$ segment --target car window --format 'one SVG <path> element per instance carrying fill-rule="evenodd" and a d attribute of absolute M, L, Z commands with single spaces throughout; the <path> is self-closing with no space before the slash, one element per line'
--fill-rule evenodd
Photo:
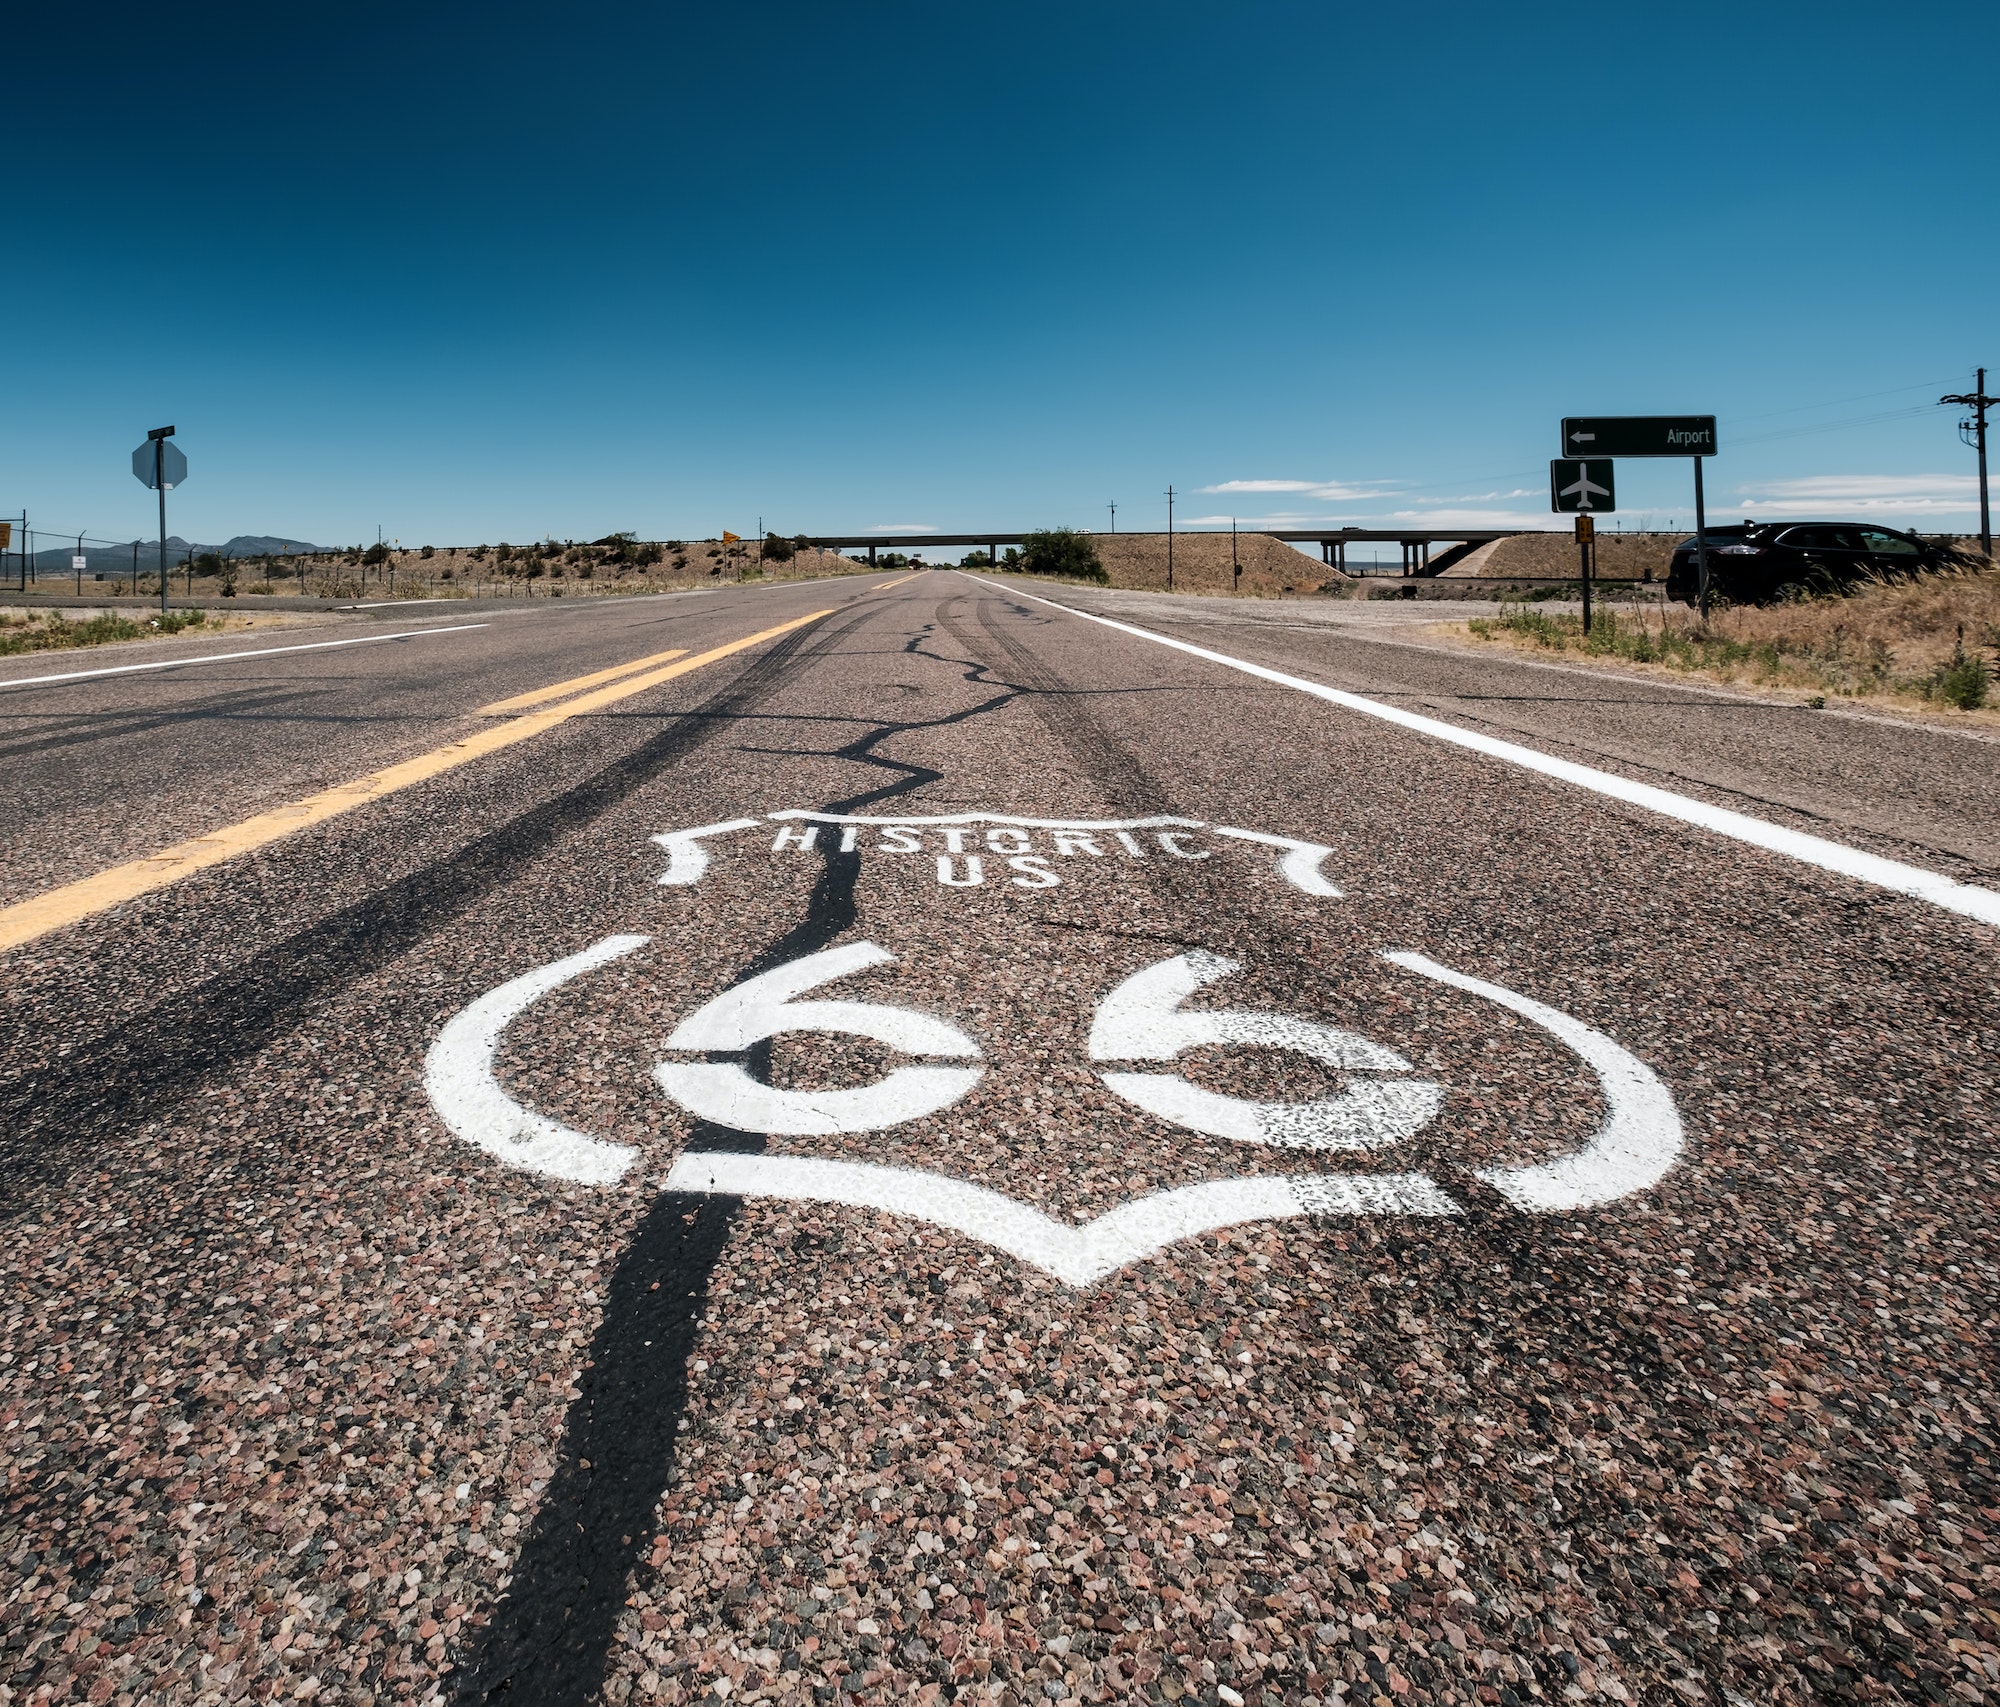
<path fill-rule="evenodd" d="M 1878 530 L 1863 530 L 1861 537 L 1866 549 L 1874 554 L 1889 556 L 1920 556 L 1920 549 L 1915 542 L 1898 535 Z"/>
<path fill-rule="evenodd" d="M 1783 535 L 1779 543 L 1795 549 L 1827 549 L 1857 551 L 1865 549 L 1860 540 L 1859 530 L 1824 525 L 1795 527 Z"/>

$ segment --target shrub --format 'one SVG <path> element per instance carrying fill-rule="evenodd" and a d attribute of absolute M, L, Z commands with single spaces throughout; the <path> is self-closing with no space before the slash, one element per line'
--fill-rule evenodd
<path fill-rule="evenodd" d="M 1984 658 L 1975 652 L 1968 654 L 1964 648 L 1963 624 L 1959 628 L 1953 658 L 1937 668 L 1928 686 L 1929 695 L 1962 710 L 1977 710 L 1985 705 L 1991 685 L 1990 673 Z"/>
<path fill-rule="evenodd" d="M 1030 532 L 1023 541 L 1021 568 L 1028 574 L 1057 575 L 1103 583 L 1109 582 L 1091 535 L 1068 528 L 1056 528 Z"/>
<path fill-rule="evenodd" d="M 424 545 L 421 549 L 419 554 L 421 559 L 425 560 L 429 560 L 433 558 L 435 554 L 434 547 L 430 545 Z"/>
<path fill-rule="evenodd" d="M 988 553 L 975 549 L 960 560 L 959 567 L 968 569 L 992 567 L 992 560 Z"/>
<path fill-rule="evenodd" d="M 388 546 L 380 541 L 369 547 L 361 554 L 361 561 L 368 566 L 378 566 L 387 562 L 391 554 Z"/>
<path fill-rule="evenodd" d="M 792 541 L 776 535 L 766 535 L 762 542 L 761 555 L 771 561 L 782 563 L 791 561 L 795 557 L 797 549 Z"/>

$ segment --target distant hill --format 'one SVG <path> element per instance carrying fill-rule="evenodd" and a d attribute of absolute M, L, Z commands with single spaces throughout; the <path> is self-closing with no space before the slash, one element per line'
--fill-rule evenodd
<path fill-rule="evenodd" d="M 280 536 L 235 536 L 220 546 L 190 542 L 176 535 L 167 539 L 167 560 L 170 565 L 182 564 L 188 556 L 214 551 L 227 559 L 324 553 L 337 549 Z M 135 562 L 140 572 L 158 572 L 159 550 L 158 540 L 143 540 L 121 545 L 85 544 L 86 572 L 92 574 L 132 573 Z M 72 574 L 73 541 L 36 549 L 33 556 L 34 572 L 40 578 L 58 578 Z M 9 550 L 0 569 L 0 584 L 19 571 L 19 555 Z"/>

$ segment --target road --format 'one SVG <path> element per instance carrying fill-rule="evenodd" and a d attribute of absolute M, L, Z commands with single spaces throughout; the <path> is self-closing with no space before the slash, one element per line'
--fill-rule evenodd
<path fill-rule="evenodd" d="M 1906 1702 L 2000 1699 L 1993 1406 L 2000 827 L 1993 743 L 1433 647 L 1396 615 L 1033 586 L 941 571 L 495 613 L 386 612 L 375 624 L 2 661 L 5 1321 L 0 1323 L 0 1701 L 487 1701 Z"/>

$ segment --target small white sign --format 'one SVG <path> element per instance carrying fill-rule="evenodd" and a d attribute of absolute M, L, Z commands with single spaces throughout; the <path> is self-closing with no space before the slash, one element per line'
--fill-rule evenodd
<path fill-rule="evenodd" d="M 81 571 L 88 567 L 86 557 L 81 554 L 72 554 L 72 570 Z"/>

